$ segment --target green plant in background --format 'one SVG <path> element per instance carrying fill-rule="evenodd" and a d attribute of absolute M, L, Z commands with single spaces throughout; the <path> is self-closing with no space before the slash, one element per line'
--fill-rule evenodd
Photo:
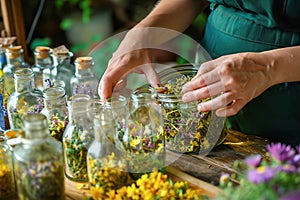
<path fill-rule="evenodd" d="M 87 23 L 90 21 L 91 13 L 91 8 L 90 3 L 91 5 L 91 0 L 56 0 L 55 3 L 56 6 L 60 9 L 62 9 L 64 5 L 77 6 L 82 12 L 82 21 L 83 23 Z M 62 21 L 60 25 L 60 27 L 62 30 L 66 30 L 70 28 L 72 25 L 72 19 L 68 17 L 65 17 Z"/>

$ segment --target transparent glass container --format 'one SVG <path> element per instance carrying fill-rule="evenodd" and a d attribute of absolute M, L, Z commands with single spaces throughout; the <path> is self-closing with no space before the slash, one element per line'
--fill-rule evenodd
<path fill-rule="evenodd" d="M 74 76 L 75 72 L 75 67 L 71 62 L 71 58 L 73 57 L 73 53 L 68 51 L 68 52 L 53 54 L 52 56 L 57 69 L 57 74 L 55 78 L 56 81 L 63 81 L 65 84 L 65 89 L 67 97 L 72 95 L 71 84 L 71 78 Z"/>
<path fill-rule="evenodd" d="M 105 105 L 111 109 L 113 116 L 116 121 L 116 123 L 118 135 L 119 140 L 122 142 L 125 140 L 123 138 L 125 134 L 128 124 L 127 122 L 129 113 L 128 102 L 127 98 L 123 96 L 113 96 L 105 100 Z"/>
<path fill-rule="evenodd" d="M 32 70 L 28 68 L 18 70 L 14 73 L 15 91 L 9 98 L 7 107 L 8 109 L 9 124 L 11 129 L 23 129 L 23 122 L 22 117 L 29 113 L 39 113 L 44 107 L 43 98 L 42 98 L 33 92 L 34 82 L 34 75 Z"/>
<path fill-rule="evenodd" d="M 0 191 L 0 199 L 7 199 L 5 200 L 13 199 L 13 197 L 16 197 L 16 189 L 14 180 L 13 161 L 13 153 L 10 146 L 7 144 L 7 140 L 5 136 L 4 135 L 0 135 L 0 186 L 1 184 Z"/>
<path fill-rule="evenodd" d="M 140 178 L 142 174 L 149 173 L 156 169 L 157 170 L 163 171 L 165 166 L 165 158 L 166 154 L 165 147 L 165 138 L 163 134 L 163 121 L 162 112 L 160 106 L 156 103 L 155 98 L 155 93 L 151 88 L 147 87 L 143 87 L 134 91 L 131 95 L 129 110 L 130 115 L 128 117 L 128 127 L 126 133 L 124 137 L 124 141 L 128 150 L 128 159 L 129 161 L 128 166 L 130 174 L 132 178 L 136 179 Z"/>
<path fill-rule="evenodd" d="M 159 73 L 161 79 L 161 83 L 165 86 L 158 89 L 157 99 L 163 109 L 164 123 L 164 132 L 166 139 L 166 148 L 173 151 L 181 153 L 202 153 L 207 152 L 215 146 L 219 145 L 226 139 L 227 131 L 225 120 L 216 116 L 214 112 L 198 112 L 197 105 L 201 102 L 196 101 L 188 103 L 183 103 L 181 91 L 183 85 L 190 80 L 196 75 L 198 68 L 190 64 L 186 64 L 184 65 L 177 65 L 164 70 Z M 203 101 L 210 100 L 208 99 L 202 100 Z"/>
<path fill-rule="evenodd" d="M 7 99 L 15 90 L 14 83 L 14 73 L 18 70 L 24 68 L 28 68 L 30 67 L 29 64 L 24 61 L 23 50 L 21 46 L 12 46 L 14 47 L 10 47 L 6 48 L 6 54 L 5 52 L 7 64 L 5 65 L 3 69 L 4 77 L 5 90 L 7 95 Z"/>
<path fill-rule="evenodd" d="M 101 188 L 105 193 L 113 189 L 114 190 L 118 189 L 130 183 L 130 177 L 127 170 L 127 166 L 126 151 L 118 136 L 117 128 L 114 116 L 110 107 L 103 105 L 100 109 L 98 114 L 94 116 L 94 123 L 95 139 L 88 150 L 87 160 L 88 164 L 88 168 L 89 186 L 91 190 Z"/>
<path fill-rule="evenodd" d="M 47 117 L 49 125 L 49 127 L 50 135 L 54 138 L 61 142 L 62 142 L 62 140 L 63 134 L 68 123 L 68 110 L 65 96 L 65 92 L 63 88 L 61 87 L 49 87 L 43 91 L 44 95 L 44 109 L 40 112 L 43 114 Z"/>
<path fill-rule="evenodd" d="M 93 73 L 92 68 L 94 64 L 92 57 L 78 57 L 75 61 L 75 74 L 71 79 L 71 85 L 72 95 L 79 94 L 86 94 L 88 95 L 92 98 L 99 98 L 97 91 L 98 84 L 99 80 L 97 76 Z"/>
<path fill-rule="evenodd" d="M 92 125 L 88 117 L 87 108 L 91 98 L 87 95 L 82 94 L 78 94 L 73 96 L 71 101 L 68 102 L 69 116 L 69 122 L 65 130 L 63 137 L 63 145 L 65 165 L 65 174 L 67 178 L 73 181 L 78 182 L 88 182 L 87 168 L 87 164 L 86 159 L 88 149 L 94 138 L 92 134 L 93 132 Z"/>
<path fill-rule="evenodd" d="M 53 61 L 51 56 L 52 52 L 51 48 L 46 46 L 38 46 L 35 48 L 34 55 L 34 64 L 32 67 L 32 69 L 35 75 L 35 83 L 36 87 L 42 91 L 46 88 L 49 87 L 49 82 L 53 82 L 57 73 L 57 70 L 53 64 Z"/>
<path fill-rule="evenodd" d="M 37 114 L 29 114 L 24 116 L 24 122 L 25 138 L 22 138 L 22 143 L 14 148 L 14 168 L 16 184 L 17 184 L 18 196 L 20 200 L 45 200 L 54 199 L 65 200 L 65 190 L 63 156 L 61 143 L 49 136 L 48 123 L 47 117 L 44 115 L 39 113 Z"/>

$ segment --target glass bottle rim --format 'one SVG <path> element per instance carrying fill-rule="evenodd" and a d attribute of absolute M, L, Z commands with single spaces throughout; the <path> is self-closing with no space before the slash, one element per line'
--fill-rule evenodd
<path fill-rule="evenodd" d="M 25 68 L 17 70 L 14 74 L 14 78 L 17 79 L 25 79 L 34 77 L 34 74 L 32 69 L 28 68 Z"/>
<path fill-rule="evenodd" d="M 65 91 L 63 87 L 55 86 L 54 87 L 50 87 L 43 90 L 44 96 L 46 100 L 51 100 L 55 99 L 62 98 L 65 96 Z"/>

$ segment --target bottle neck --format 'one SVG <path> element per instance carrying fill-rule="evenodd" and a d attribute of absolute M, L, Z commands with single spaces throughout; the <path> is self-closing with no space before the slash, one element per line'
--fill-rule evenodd
<path fill-rule="evenodd" d="M 38 58 L 38 56 L 35 56 L 35 65 L 38 66 L 43 67 L 47 66 L 51 65 L 49 66 L 53 65 L 53 62 L 50 56 L 48 57 L 42 58 Z"/>
<path fill-rule="evenodd" d="M 94 76 L 94 75 L 91 68 L 87 68 L 83 69 L 76 68 L 75 73 L 75 74 L 77 77 L 88 76 Z"/>
<path fill-rule="evenodd" d="M 71 56 L 67 55 L 63 56 L 53 56 L 54 61 L 56 64 L 57 65 L 63 66 L 68 65 L 71 63 Z"/>
<path fill-rule="evenodd" d="M 55 108 L 59 108 L 66 107 L 66 100 L 64 96 L 63 97 L 59 97 L 56 99 L 44 99 L 45 104 L 45 108 L 48 110 L 54 109 Z"/>
<path fill-rule="evenodd" d="M 8 65 L 19 66 L 24 65 L 24 60 L 23 56 L 18 56 L 20 57 L 12 58 L 7 58 L 7 63 Z"/>
<path fill-rule="evenodd" d="M 35 82 L 34 84 L 34 77 L 32 76 L 33 77 L 24 78 L 18 79 L 20 78 L 15 78 L 14 81 L 15 87 L 15 91 L 18 93 L 31 92 L 33 90 Z"/>

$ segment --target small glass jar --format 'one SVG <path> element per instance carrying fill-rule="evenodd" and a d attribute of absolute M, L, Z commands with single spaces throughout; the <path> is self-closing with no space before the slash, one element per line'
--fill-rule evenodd
<path fill-rule="evenodd" d="M 97 115 L 94 116 L 94 123 L 95 139 L 89 148 L 87 157 L 88 167 L 89 186 L 90 190 L 98 188 L 102 188 L 105 193 L 111 190 L 115 190 L 120 188 L 130 183 L 130 177 L 127 170 L 127 166 L 126 151 L 118 136 L 117 128 L 114 116 L 110 107 L 103 105 L 100 109 Z"/>
<path fill-rule="evenodd" d="M 10 126 L 11 129 L 23 129 L 23 122 L 22 117 L 29 113 L 39 113 L 44 107 L 43 98 L 39 96 L 33 92 L 34 82 L 34 75 L 32 70 L 28 68 L 17 70 L 14 74 L 15 88 L 15 92 L 9 97 L 7 106 L 8 110 L 8 114 Z"/>
<path fill-rule="evenodd" d="M 14 73 L 18 70 L 24 68 L 28 68 L 30 67 L 29 64 L 24 61 L 23 50 L 22 46 L 12 46 L 14 47 L 10 47 L 6 48 L 6 54 L 5 52 L 7 64 L 4 66 L 3 70 L 4 76 L 5 90 L 7 94 L 7 98 L 8 97 L 15 91 L 14 82 Z"/>
<path fill-rule="evenodd" d="M 128 117 L 128 127 L 124 139 L 126 146 L 128 150 L 128 169 L 132 178 L 136 179 L 140 178 L 142 174 L 153 172 L 151 171 L 157 170 L 164 171 L 165 165 L 165 158 L 166 154 L 165 147 L 165 138 L 163 134 L 163 121 L 162 112 L 160 106 L 156 103 L 155 98 L 155 94 L 153 90 L 149 87 L 141 87 L 133 92 L 131 95 L 129 110 L 130 115 Z"/>
<path fill-rule="evenodd" d="M 55 78 L 56 81 L 63 81 L 65 84 L 65 91 L 67 96 L 71 96 L 72 95 L 71 84 L 71 78 L 74 76 L 75 72 L 75 67 L 71 62 L 72 56 L 73 58 L 73 53 L 68 50 L 65 46 L 61 46 L 54 49 L 53 48 L 53 52 L 52 56 L 57 70 L 57 74 Z M 63 52 L 62 50 L 59 50 L 63 48 Z"/>
<path fill-rule="evenodd" d="M 0 186 L 1 184 L 0 191 L 0 199 L 7 199 L 7 200 L 11 199 L 16 196 L 16 189 L 14 180 L 13 165 L 13 154 L 10 147 L 7 143 L 6 138 L 2 135 L 0 135 Z"/>
<path fill-rule="evenodd" d="M 75 61 L 75 74 L 71 79 L 71 85 L 72 95 L 79 94 L 86 94 L 90 96 L 92 98 L 99 98 L 97 91 L 98 84 L 99 80 L 97 76 L 93 73 L 92 68 L 94 64 L 93 59 L 92 57 L 78 57 Z"/>
<path fill-rule="evenodd" d="M 73 96 L 71 101 L 68 102 L 69 116 L 69 122 L 65 130 L 63 137 L 63 145 L 65 165 L 65 174 L 67 178 L 73 181 L 78 182 L 88 182 L 87 168 L 87 164 L 86 159 L 88 149 L 94 138 L 92 134 L 93 132 L 92 125 L 89 120 L 87 111 L 90 100 L 90 96 L 82 94 L 78 94 Z"/>
<path fill-rule="evenodd" d="M 17 184 L 18 196 L 20 200 L 36 199 L 43 200 L 53 199 L 64 200 L 65 198 L 65 191 L 63 156 L 61 143 L 49 136 L 48 121 L 45 115 L 39 113 L 37 114 L 29 114 L 24 116 L 24 123 L 25 137 L 22 139 L 22 143 L 14 148 L 14 168 L 16 184 Z"/>
<path fill-rule="evenodd" d="M 105 105 L 111 108 L 113 116 L 116 120 L 117 131 L 118 133 L 118 137 L 121 142 L 123 142 L 123 138 L 126 132 L 127 127 L 128 123 L 127 123 L 129 112 L 128 105 L 128 101 L 126 97 L 122 96 L 113 96 L 105 100 Z"/>
<path fill-rule="evenodd" d="M 34 55 L 34 63 L 32 67 L 32 69 L 35 75 L 35 83 L 36 87 L 42 91 L 46 88 L 47 88 L 47 84 L 46 80 L 50 80 L 51 82 L 53 81 L 56 74 L 56 70 L 53 64 L 53 61 L 51 57 L 52 49 L 46 46 L 38 46 L 35 48 Z"/>
<path fill-rule="evenodd" d="M 43 91 L 44 95 L 44 109 L 40 112 L 43 114 L 47 117 L 49 125 L 50 135 L 54 138 L 61 142 L 62 142 L 62 140 L 63 134 L 68 123 L 68 110 L 66 102 L 65 93 L 64 89 L 60 87 L 49 87 Z"/>
<path fill-rule="evenodd" d="M 196 75 L 198 69 L 192 65 L 188 64 L 171 67 L 160 72 L 161 82 L 165 85 L 161 89 L 160 87 L 157 95 L 157 99 L 163 110 L 164 124 L 164 132 L 166 139 L 166 148 L 173 151 L 181 153 L 207 153 L 215 146 L 219 145 L 224 141 L 227 134 L 227 128 L 223 118 L 218 118 L 215 114 L 215 112 L 199 112 L 197 107 L 199 102 L 197 101 L 186 103 L 182 102 L 182 96 L 181 92 L 182 86 Z M 202 101 L 210 100 L 208 99 Z"/>

